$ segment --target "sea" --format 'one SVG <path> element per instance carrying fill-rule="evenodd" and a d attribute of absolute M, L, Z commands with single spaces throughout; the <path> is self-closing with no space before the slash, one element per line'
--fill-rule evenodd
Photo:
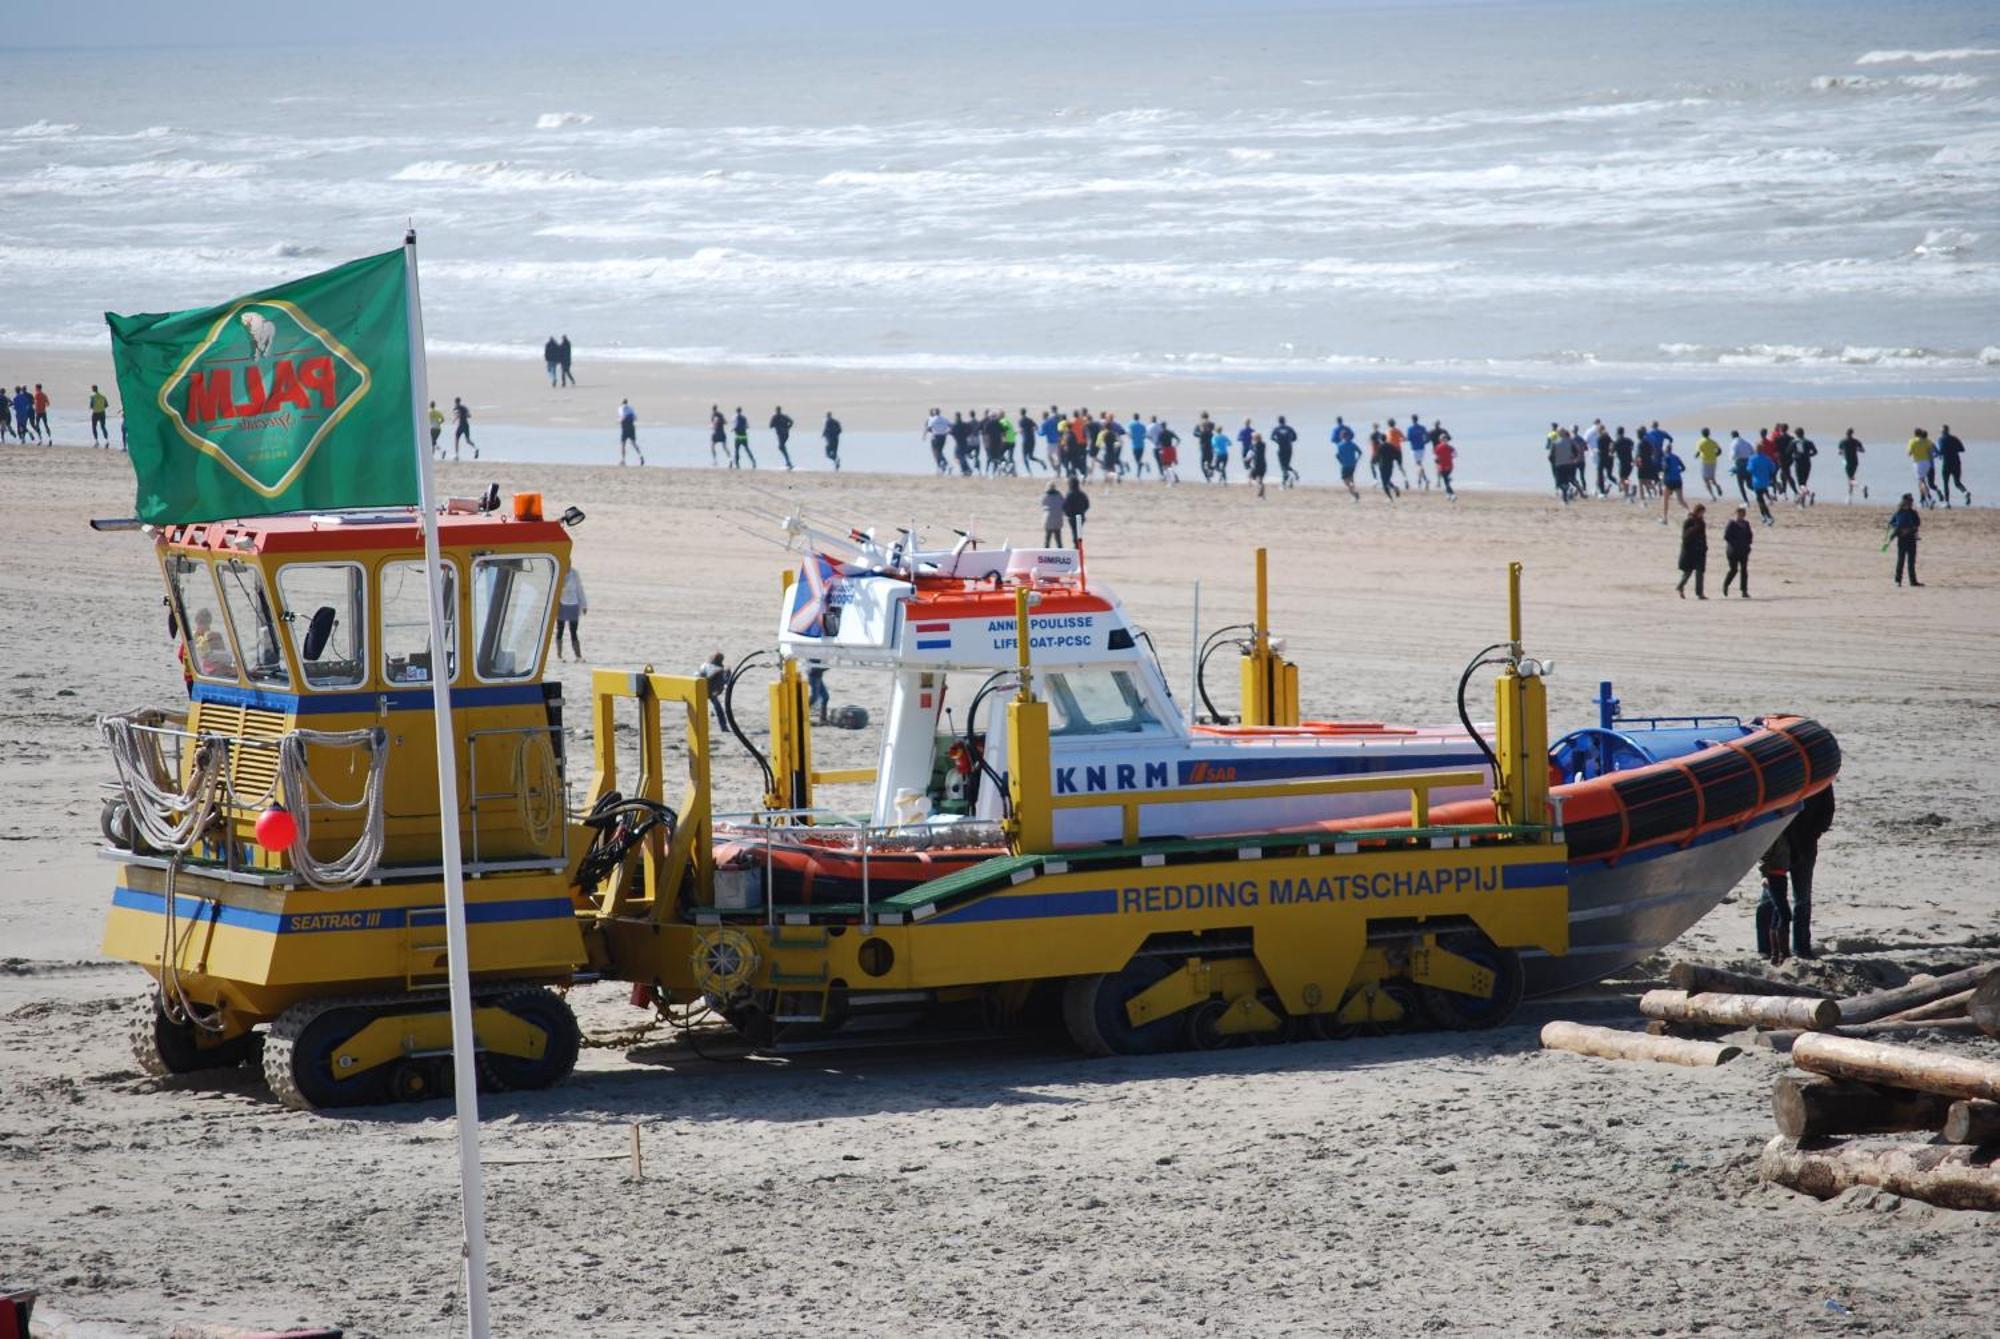
<path fill-rule="evenodd" d="M 1983 396 L 2000 385 L 2000 6 L 1985 0 L 1481 1 L 1468 3 L 1172 6 L 1114 22 L 1037 7 L 1016 21 L 910 8 L 903 17 L 675 36 L 668 16 L 624 42 L 546 38 L 294 48 L 195 46 L 0 51 L 0 346 L 104 346 L 102 314 L 199 306 L 420 235 L 427 329 L 434 351 L 537 357 L 544 337 L 567 332 L 585 357 L 731 366 L 993 371 L 1086 373 L 1292 380 L 1336 401 L 1342 384 L 1403 382 L 1493 393 L 1478 414 L 1537 443 L 1548 412 L 1585 421 L 1746 396 Z"/>

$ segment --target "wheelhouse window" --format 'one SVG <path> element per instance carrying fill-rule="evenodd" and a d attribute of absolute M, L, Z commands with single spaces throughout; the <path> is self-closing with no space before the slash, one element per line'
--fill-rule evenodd
<path fill-rule="evenodd" d="M 381 578 L 382 641 L 385 679 L 392 684 L 430 684 L 433 660 L 430 638 L 425 568 L 421 562 L 397 562 L 384 565 Z M 446 650 L 444 672 L 447 682 L 456 678 L 457 635 L 456 566 L 447 559 L 443 565 L 443 595 Z"/>
<path fill-rule="evenodd" d="M 274 612 L 259 568 L 238 558 L 217 561 L 215 576 L 222 593 L 239 658 L 246 677 L 254 684 L 289 686 L 289 673 L 280 646 Z"/>
<path fill-rule="evenodd" d="M 478 558 L 474 565 L 473 620 L 476 639 L 474 670 L 481 680 L 516 680 L 531 677 L 537 671 L 548 631 L 550 607 L 557 570 L 556 560 L 546 555 L 503 555 Z"/>
<path fill-rule="evenodd" d="M 277 585 L 283 609 L 282 620 L 305 682 L 312 688 L 355 687 L 366 678 L 365 636 L 367 624 L 364 568 L 355 563 L 292 563 L 278 570 Z"/>
<path fill-rule="evenodd" d="M 1051 736 L 1082 736 L 1136 733 L 1159 727 L 1160 723 L 1135 677 L 1125 670 L 1078 670 L 1040 673 L 1053 709 Z"/>
<path fill-rule="evenodd" d="M 166 558 L 165 567 L 171 590 L 176 625 L 182 637 L 185 661 L 195 678 L 236 682 L 238 664 L 220 611 L 221 600 L 210 564 L 183 554 L 172 554 Z"/>

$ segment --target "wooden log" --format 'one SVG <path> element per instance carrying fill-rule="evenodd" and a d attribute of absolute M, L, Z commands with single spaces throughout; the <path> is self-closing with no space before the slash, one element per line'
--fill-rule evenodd
<path fill-rule="evenodd" d="M 1696 1067 L 1712 1067 L 1725 1063 L 1741 1054 L 1741 1047 L 1679 1038 L 1651 1036 L 1647 1034 L 1554 1020 L 1545 1025 L 1541 1033 L 1541 1046 L 1607 1059 L 1642 1060 Z"/>
<path fill-rule="evenodd" d="M 1856 1023 L 1880 1020 L 1899 1012 L 1929 1003 L 1964 989 L 1977 987 L 1988 974 L 2000 969 L 2000 964 L 1988 963 L 1946 975 L 1908 984 L 1894 989 L 1866 993 L 1840 1000 L 1841 1016 L 1844 1022 Z"/>
<path fill-rule="evenodd" d="M 1679 990 L 1653 990 L 1642 995 L 1638 1009 L 1643 1016 L 1666 1021 L 1723 1025 L 1822 1030 L 1837 1026 L 1841 1021 L 1839 1005 L 1833 1000 L 1780 996 L 1759 996 L 1707 993 L 1691 995 Z"/>
<path fill-rule="evenodd" d="M 1779 1132 L 1795 1143 L 1835 1135 L 1940 1129 L 1952 1104 L 1951 1099 L 1935 1094 L 1832 1079 L 1823 1075 L 1793 1073 L 1782 1076 L 1774 1085 L 1772 1100 L 1774 1118 Z"/>
<path fill-rule="evenodd" d="M 1993 1166 L 1985 1151 L 1963 1146 L 1929 1144 L 1874 1147 L 1849 1142 L 1824 1149 L 1800 1149 L 1780 1134 L 1766 1145 L 1760 1161 L 1761 1178 L 1821 1199 L 1830 1199 L 1855 1186 L 1862 1184 L 1948 1208 L 2000 1211 L 2000 1167 Z"/>
<path fill-rule="evenodd" d="M 1795 996 L 1824 998 L 1826 993 L 1797 983 L 1767 978 L 1694 963 L 1678 962 L 1671 965 L 1667 976 L 1671 986 L 1689 994 L 1716 993 Z"/>
<path fill-rule="evenodd" d="M 1968 1002 L 1968 1014 L 1986 1035 L 2000 1038 L 2000 969 L 1996 969 L 1987 975 L 1975 989 L 1972 997 Z"/>
<path fill-rule="evenodd" d="M 2000 1143 L 2000 1103 L 1975 1099 L 1961 1099 L 1950 1103 L 1942 1129 L 1942 1137 L 1949 1143 L 1979 1145 Z"/>
<path fill-rule="evenodd" d="M 1977 1028 L 1970 1019 L 1952 1018 L 1925 1020 L 1888 1020 L 1831 1029 L 1821 1034 L 1805 1030 L 1777 1030 L 1758 1033 L 1753 1039 L 1755 1044 L 1781 1052 L 1789 1052 L 1800 1036 L 1823 1035 L 1859 1038 L 1892 1038 L 1930 1032 L 1950 1034 L 1977 1034 Z"/>
<path fill-rule="evenodd" d="M 1798 1038 L 1791 1051 L 1793 1062 L 1801 1068 L 1841 1078 L 1921 1090 L 1959 1098 L 2000 1099 L 2000 1064 L 1968 1057 L 1887 1044 L 1870 1040 L 1810 1033 Z"/>
<path fill-rule="evenodd" d="M 1964 1016 L 1974 991 L 1969 989 L 1891 1015 L 1878 1021 L 1884 1023 L 1909 1022 L 1957 1017 Z"/>

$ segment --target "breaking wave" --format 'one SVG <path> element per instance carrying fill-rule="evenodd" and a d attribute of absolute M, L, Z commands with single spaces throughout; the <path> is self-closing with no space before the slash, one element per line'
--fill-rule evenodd
<path fill-rule="evenodd" d="M 1980 58 L 2000 57 L 2000 48 L 1954 48 L 1928 51 L 1896 50 L 1875 50 L 1867 52 L 1854 62 L 1858 65 L 1867 65 L 1901 63 L 1929 63 L 1949 61 L 1954 62 Z"/>
<path fill-rule="evenodd" d="M 539 115 L 536 122 L 536 128 L 540 130 L 549 130 L 588 124 L 595 119 L 591 114 L 572 112 L 547 112 Z"/>
<path fill-rule="evenodd" d="M 469 163 L 446 160 L 425 160 L 410 164 L 395 172 L 390 179 L 395 181 L 439 183 L 466 183 L 513 189 L 573 189 L 580 185 L 597 181 L 586 173 L 573 169 L 550 169 L 526 167 L 504 160 Z"/>

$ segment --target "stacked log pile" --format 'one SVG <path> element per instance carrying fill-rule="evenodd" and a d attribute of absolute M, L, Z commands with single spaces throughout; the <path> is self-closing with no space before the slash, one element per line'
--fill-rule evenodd
<path fill-rule="evenodd" d="M 2000 1061 L 1879 1041 L 1883 1030 L 1893 1025 L 1937 1030 L 1947 1022 L 2000 1039 L 2000 967 L 1988 966 L 1840 1002 L 1841 1015 L 1876 1030 L 1876 1038 L 1810 1030 L 1795 1034 L 1789 1048 L 1795 1071 L 1778 1078 L 1771 1101 L 1778 1132 L 1761 1155 L 1763 1179 L 1827 1200 L 1855 1186 L 1871 1186 L 1949 1208 L 2000 1211 Z M 1882 1145 L 1854 1136 L 1929 1133 L 1929 1142 Z"/>
<path fill-rule="evenodd" d="M 1789 1053 L 1795 1069 L 1777 1080 L 1771 1100 L 1778 1133 L 1761 1155 L 1762 1178 L 1826 1200 L 1856 1186 L 1872 1186 L 1946 1207 L 2000 1212 L 2000 1061 L 1891 1043 L 1900 1035 L 1966 1033 L 2000 1038 L 2000 964 L 1991 963 L 1942 976 L 1916 978 L 1903 986 L 1833 1000 L 1799 985 L 1680 963 L 1669 973 L 1674 989 L 1649 991 L 1638 1002 L 1646 1032 L 1557 1021 L 1543 1027 L 1542 1046 L 1596 1057 L 1705 1067 L 1723 1064 L 1741 1054 L 1742 1028 L 1751 1042 Z M 1881 1144 L 1869 1135 L 1929 1134 L 1929 1143 Z"/>

